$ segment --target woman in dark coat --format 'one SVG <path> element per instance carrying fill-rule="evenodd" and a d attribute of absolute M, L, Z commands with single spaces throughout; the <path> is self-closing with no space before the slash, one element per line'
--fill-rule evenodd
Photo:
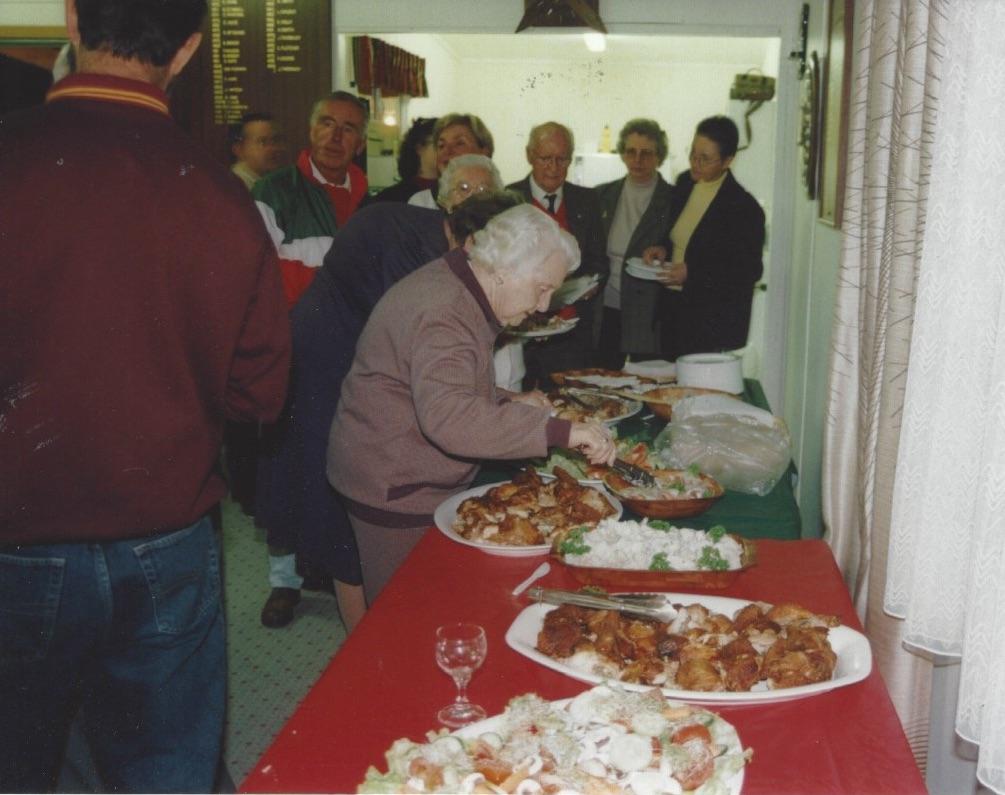
<path fill-rule="evenodd" d="M 736 181 L 729 169 L 737 151 L 738 129 L 729 117 L 717 116 L 705 119 L 697 126 L 690 155 L 690 170 L 678 175 L 671 207 L 670 233 L 666 244 L 646 249 L 645 261 L 668 261 L 661 280 L 666 288 L 661 297 L 662 355 L 672 361 L 683 354 L 737 349 L 746 345 L 754 286 L 763 273 L 762 252 L 765 236 L 765 215 L 756 199 Z"/>

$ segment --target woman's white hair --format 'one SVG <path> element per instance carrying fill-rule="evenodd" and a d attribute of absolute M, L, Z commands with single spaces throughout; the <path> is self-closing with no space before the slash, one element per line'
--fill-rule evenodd
<path fill-rule="evenodd" d="M 470 252 L 471 260 L 492 272 L 501 271 L 526 274 L 534 273 L 543 262 L 556 253 L 560 253 L 567 262 L 567 272 L 574 271 L 580 265 L 580 249 L 574 237 L 559 226 L 557 222 L 542 210 L 528 203 L 508 209 L 494 218 L 481 230 L 475 233 L 473 246 Z"/>
<path fill-rule="evenodd" d="M 454 158 L 448 163 L 440 177 L 438 185 L 438 195 L 441 202 L 449 194 L 457 179 L 456 175 L 458 170 L 464 168 L 480 168 L 489 173 L 492 183 L 490 190 L 499 191 L 503 190 L 505 186 L 500 173 L 493 161 L 487 156 L 479 154 L 464 154 Z"/>

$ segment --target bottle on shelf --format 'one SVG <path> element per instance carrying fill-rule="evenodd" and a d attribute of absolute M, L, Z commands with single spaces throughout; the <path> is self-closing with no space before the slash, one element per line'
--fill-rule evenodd
<path fill-rule="evenodd" d="M 598 149 L 598 152 L 603 153 L 609 153 L 612 151 L 611 142 L 611 135 L 609 125 L 604 125 L 600 138 Z"/>

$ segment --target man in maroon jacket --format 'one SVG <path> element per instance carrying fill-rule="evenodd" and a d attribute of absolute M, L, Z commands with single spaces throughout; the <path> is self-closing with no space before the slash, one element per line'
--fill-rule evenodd
<path fill-rule="evenodd" d="M 168 114 L 165 90 L 199 45 L 206 0 L 69 0 L 66 27 L 77 54 L 78 71 L 52 87 L 43 106 L 0 118 L 0 269 L 0 542 L 0 790 L 45 792 L 54 785 L 70 718 L 79 706 L 99 772 L 108 791 L 209 791 L 221 749 L 225 701 L 225 654 L 218 544 L 206 515 L 227 490 L 217 465 L 224 420 L 272 420 L 283 406 L 289 362 L 289 332 L 275 251 L 246 189 L 179 129 Z"/>

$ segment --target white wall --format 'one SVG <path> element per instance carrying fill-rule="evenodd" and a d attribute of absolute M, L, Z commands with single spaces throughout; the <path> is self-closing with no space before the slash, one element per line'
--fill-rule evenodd
<path fill-rule="evenodd" d="M 65 24 L 65 8 L 63 0 L 0 0 L 0 26 L 61 26 Z"/>
<path fill-rule="evenodd" d="M 796 197 L 786 342 L 787 360 L 785 385 L 784 416 L 792 434 L 795 462 L 800 474 L 798 494 L 805 535 L 818 538 L 822 532 L 821 507 L 821 472 L 823 433 L 827 402 L 827 382 L 830 365 L 830 345 L 841 241 L 841 232 L 817 220 L 818 203 L 807 198 L 800 178 L 798 174 L 790 187 Z M 823 10 L 814 6 L 810 16 L 809 51 L 825 52 Z"/>
<path fill-rule="evenodd" d="M 653 117 L 669 134 L 670 156 L 664 166 L 664 174 L 675 174 L 687 167 L 686 157 L 695 124 L 706 116 L 726 111 L 730 87 L 735 74 L 754 66 L 750 63 L 674 64 L 661 60 L 658 50 L 654 51 L 653 65 L 614 61 L 587 52 L 584 46 L 583 59 L 577 62 L 462 60 L 459 65 L 465 79 L 457 84 L 454 95 L 455 109 L 477 113 L 493 133 L 496 145 L 494 159 L 507 183 L 523 177 L 529 170 L 524 151 L 530 127 L 553 119 L 568 125 L 575 134 L 578 152 L 596 152 L 604 124 L 610 127 L 613 143 L 625 122 L 634 117 Z"/>

